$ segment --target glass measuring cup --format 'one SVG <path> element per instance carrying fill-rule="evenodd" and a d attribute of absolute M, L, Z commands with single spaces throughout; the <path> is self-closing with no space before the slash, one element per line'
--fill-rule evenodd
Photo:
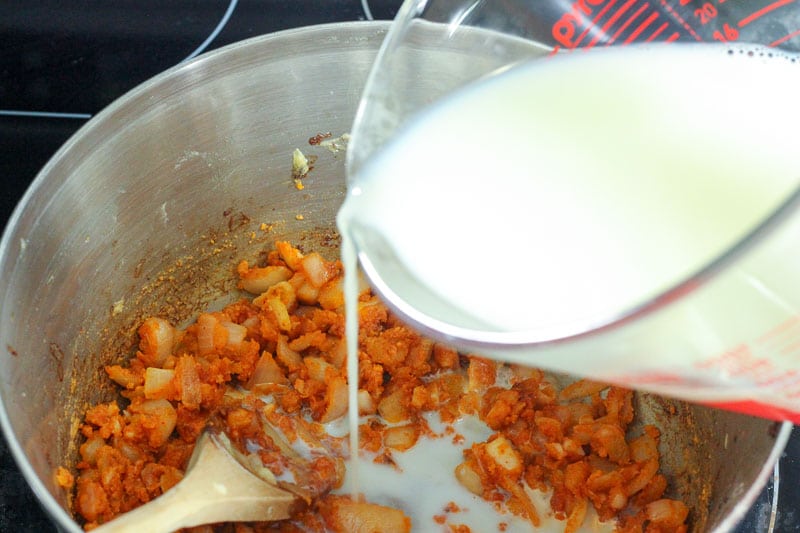
<path fill-rule="evenodd" d="M 800 217 L 796 213 L 800 195 L 795 189 L 744 236 L 689 275 L 655 295 L 643 296 L 639 304 L 604 317 L 540 331 L 495 331 L 466 316 L 444 321 L 434 309 L 436 305 L 448 306 L 423 285 L 416 284 L 391 244 L 368 237 L 354 238 L 366 276 L 393 309 L 421 331 L 471 351 L 562 371 L 767 417 L 800 421 L 800 288 L 792 277 L 800 265 L 790 261 L 792 244 L 800 237 Z M 358 176 L 421 111 L 465 85 L 510 68 L 519 63 L 575 49 L 649 42 L 761 43 L 762 47 L 734 47 L 732 52 L 768 56 L 776 49 L 795 51 L 800 43 L 800 21 L 794 1 L 753 2 L 680 0 L 659 2 L 584 0 L 568 2 L 405 1 L 384 44 L 368 82 L 354 127 L 348 158 L 351 185 L 358 185 Z M 431 61 L 409 63 L 407 49 L 430 49 Z M 397 276 L 403 277 L 411 291 L 397 292 Z M 741 284 L 741 271 L 753 279 Z"/>
<path fill-rule="evenodd" d="M 365 89 L 353 130 L 351 148 L 347 156 L 349 175 L 354 175 L 374 150 L 381 146 L 414 114 L 437 99 L 470 82 L 521 61 L 569 50 L 648 42 L 686 42 L 755 43 L 792 52 L 800 52 L 800 11 L 795 0 L 657 0 L 575 0 L 571 2 L 516 0 L 406 0 L 400 8 L 379 54 Z M 421 47 L 432 52 L 439 50 L 456 50 L 473 56 L 473 61 L 451 64 L 434 61 L 424 63 L 406 51 Z"/>

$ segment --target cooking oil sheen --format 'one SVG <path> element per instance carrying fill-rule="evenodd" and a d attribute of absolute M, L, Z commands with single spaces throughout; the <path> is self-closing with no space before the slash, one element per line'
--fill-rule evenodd
<path fill-rule="evenodd" d="M 792 193 L 798 182 L 800 167 L 795 130 L 800 118 L 795 88 L 800 86 L 800 65 L 790 56 L 758 48 L 669 44 L 582 51 L 531 62 L 475 84 L 439 102 L 410 122 L 350 180 L 348 195 L 338 215 L 345 269 L 349 349 L 349 376 L 357 376 L 357 255 L 407 307 L 450 325 L 482 330 L 540 332 L 543 339 L 571 324 L 602 324 L 645 302 L 693 274 L 742 239 Z M 374 467 L 363 462 L 348 472 L 349 488 L 374 486 Z M 434 459 L 430 468 L 457 486 L 451 472 Z M 357 413 L 350 413 L 351 443 L 357 445 Z M 351 380 L 351 405 L 355 405 L 357 380 Z M 406 496 L 417 502 L 417 491 Z"/>

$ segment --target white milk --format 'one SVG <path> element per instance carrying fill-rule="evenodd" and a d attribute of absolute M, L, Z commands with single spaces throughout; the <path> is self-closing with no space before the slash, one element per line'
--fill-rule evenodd
<path fill-rule="evenodd" d="M 412 519 L 412 531 L 426 532 L 437 531 L 449 531 L 446 525 L 466 524 L 475 533 L 500 531 L 500 525 L 505 523 L 507 533 L 528 532 L 533 530 L 531 521 L 508 512 L 498 512 L 493 504 L 469 492 L 455 479 L 454 470 L 464 459 L 462 450 L 477 442 L 485 441 L 493 432 L 476 417 L 467 416 L 453 424 L 456 433 L 464 437 L 464 441 L 455 446 L 452 442 L 452 434 L 434 438 L 423 436 L 415 446 L 403 453 L 393 452 L 397 468 L 383 464 L 374 464 L 371 456 L 363 458 L 359 464 L 360 490 L 369 502 L 401 509 Z M 554 518 L 550 505 L 551 492 L 527 489 L 541 519 L 541 525 L 537 531 L 559 533 L 564 530 L 564 522 Z M 592 507 L 578 533 L 611 533 L 617 521 L 602 522 Z M 344 486 L 338 491 L 349 495 L 353 490 L 350 464 Z M 434 431 L 443 430 L 437 414 L 426 417 Z M 444 511 L 450 502 L 456 503 L 460 511 L 450 513 Z M 445 525 L 434 522 L 434 516 L 445 516 Z"/>
<path fill-rule="evenodd" d="M 537 331 L 544 339 L 575 327 L 602 323 L 642 303 L 689 276 L 737 242 L 785 200 L 797 185 L 800 174 L 800 97 L 800 64 L 782 54 L 719 46 L 676 44 L 574 53 L 524 65 L 473 86 L 436 105 L 406 127 L 352 179 L 347 199 L 339 214 L 348 301 L 349 376 L 357 375 L 356 339 L 356 251 L 365 255 L 384 283 L 412 308 L 451 325 L 497 331 Z M 363 461 L 348 466 L 348 487 L 355 492 L 370 490 L 369 499 L 386 504 L 413 499 L 427 469 L 424 459 L 439 457 L 450 473 L 461 453 L 445 442 L 424 442 L 398 458 L 406 471 L 401 477 Z M 459 495 L 459 486 L 447 472 L 434 477 L 441 491 Z M 471 516 L 494 523 L 502 519 L 473 500 Z M 425 529 L 438 504 L 432 500 L 431 508 L 420 509 L 414 521 Z M 375 486 L 391 486 L 397 494 L 376 494 Z M 476 530 L 495 530 L 488 522 L 475 523 Z M 352 425 L 351 442 L 357 443 L 357 427 Z"/>
<path fill-rule="evenodd" d="M 775 58 L 718 45 L 668 45 L 581 52 L 533 62 L 480 83 L 437 105 L 408 126 L 354 178 L 338 220 L 342 234 L 353 239 L 358 251 L 367 255 L 386 285 L 414 308 L 449 324 L 499 331 L 541 331 L 543 337 L 572 324 L 593 324 L 616 316 L 688 277 L 736 242 L 784 200 L 797 185 L 800 174 L 799 102 L 800 64 L 775 52 Z"/>

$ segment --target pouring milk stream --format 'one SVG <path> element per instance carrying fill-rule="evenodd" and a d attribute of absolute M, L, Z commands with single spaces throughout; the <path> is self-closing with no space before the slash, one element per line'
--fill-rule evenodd
<path fill-rule="evenodd" d="M 555 56 L 510 69 L 449 96 L 411 121 L 353 177 L 337 221 L 344 239 L 345 272 L 355 272 L 356 252 L 369 279 L 394 310 L 423 332 L 475 353 L 616 383 L 768 417 L 800 421 L 800 252 L 800 215 L 794 209 L 800 177 L 799 106 L 800 62 L 793 56 L 763 48 L 669 44 L 611 48 Z"/>

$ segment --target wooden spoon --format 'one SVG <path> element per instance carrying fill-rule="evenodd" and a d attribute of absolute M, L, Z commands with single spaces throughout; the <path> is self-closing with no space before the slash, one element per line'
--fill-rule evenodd
<path fill-rule="evenodd" d="M 199 437 L 184 478 L 176 485 L 157 498 L 93 530 L 97 533 L 116 532 L 132 532 L 167 533 L 183 528 L 212 523 L 234 521 L 270 521 L 288 518 L 302 503 L 298 496 L 277 486 L 275 477 L 265 468 L 256 475 L 240 463 L 226 436 L 207 430 Z"/>

